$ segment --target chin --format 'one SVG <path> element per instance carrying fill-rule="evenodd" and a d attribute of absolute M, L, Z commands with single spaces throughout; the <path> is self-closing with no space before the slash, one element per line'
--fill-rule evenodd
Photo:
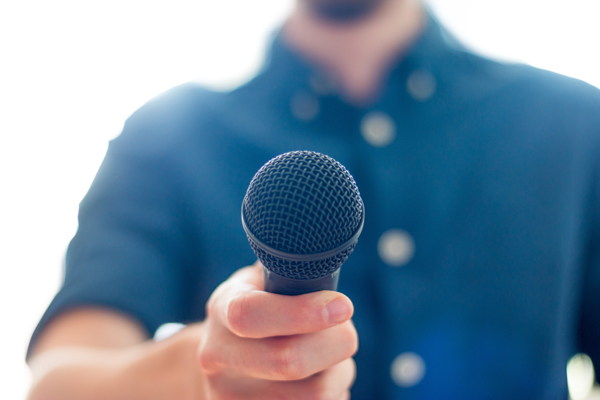
<path fill-rule="evenodd" d="M 352 22 L 366 17 L 382 3 L 386 1 L 400 1 L 398 0 L 300 0 L 303 2 L 319 17 L 325 20 L 341 22 Z"/>

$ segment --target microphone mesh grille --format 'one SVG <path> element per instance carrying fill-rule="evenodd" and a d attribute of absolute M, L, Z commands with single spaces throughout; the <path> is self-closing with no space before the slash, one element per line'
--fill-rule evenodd
<path fill-rule="evenodd" d="M 260 169 L 251 181 L 243 203 L 244 216 L 247 227 L 258 240 L 270 247 L 289 254 L 316 254 L 337 248 L 347 242 L 358 231 L 363 215 L 363 204 L 356 183 L 350 174 L 340 163 L 329 157 L 319 153 L 307 151 L 297 151 L 283 154 L 271 160 Z M 352 248 L 326 260 L 310 262 L 302 262 L 282 260 L 259 250 L 251 241 L 251 245 L 265 266 L 280 275 L 294 279 L 310 279 L 324 276 L 333 272 L 343 263 L 353 249 Z"/>
<path fill-rule="evenodd" d="M 325 259 L 307 262 L 305 261 L 291 261 L 280 258 L 267 253 L 258 247 L 250 239 L 249 241 L 251 246 L 258 258 L 264 266 L 273 272 L 281 276 L 291 279 L 313 279 L 320 278 L 333 273 L 342 265 L 353 251 L 356 243 L 343 251 Z"/>

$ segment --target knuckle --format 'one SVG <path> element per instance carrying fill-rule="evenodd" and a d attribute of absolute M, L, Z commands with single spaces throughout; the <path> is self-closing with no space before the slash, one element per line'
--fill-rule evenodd
<path fill-rule="evenodd" d="M 215 313 L 216 311 L 217 297 L 215 292 L 209 299 L 206 304 L 206 315 L 207 319 L 211 318 Z"/>
<path fill-rule="evenodd" d="M 344 330 L 343 328 L 344 341 L 347 345 L 347 356 L 350 357 L 354 356 L 357 353 L 359 345 L 358 336 L 357 332 L 352 323 L 345 325 Z"/>
<path fill-rule="evenodd" d="M 319 400 L 340 400 L 340 392 L 344 390 L 348 390 L 352 385 L 354 378 L 354 361 L 350 358 L 343 362 L 347 368 L 343 373 L 351 375 L 341 379 L 332 380 L 330 375 L 325 371 L 314 376 L 315 380 L 311 378 L 310 383 L 306 388 L 302 399 Z"/>
<path fill-rule="evenodd" d="M 215 373 L 219 370 L 222 363 L 221 357 L 219 352 L 209 346 L 202 346 L 199 350 L 197 356 L 197 360 L 200 368 L 206 375 L 210 375 Z"/>
<path fill-rule="evenodd" d="M 287 341 L 284 341 L 276 346 L 272 354 L 271 367 L 276 376 L 284 380 L 297 380 L 306 377 L 305 366 L 300 355 L 300 353 L 297 348 L 291 345 Z"/>
<path fill-rule="evenodd" d="M 348 388 L 350 388 L 354 382 L 354 381 L 356 377 L 356 364 L 353 358 L 346 359 L 349 364 L 349 371 L 348 373 L 350 377 Z"/>
<path fill-rule="evenodd" d="M 246 336 L 248 332 L 247 330 L 248 312 L 249 307 L 248 304 L 248 296 L 246 292 L 233 298 L 227 303 L 226 314 L 227 323 L 231 331 L 235 334 L 242 337 Z"/>

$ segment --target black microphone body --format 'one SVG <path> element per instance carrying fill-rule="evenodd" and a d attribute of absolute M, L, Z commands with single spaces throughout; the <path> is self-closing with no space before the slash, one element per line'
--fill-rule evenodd
<path fill-rule="evenodd" d="M 349 172 L 337 161 L 319 153 L 307 151 L 295 151 L 278 156 L 266 163 L 257 173 L 252 180 L 242 204 L 242 223 L 250 244 L 262 264 L 265 290 L 269 292 L 288 295 L 296 295 L 323 290 L 337 290 L 340 268 L 354 249 L 364 224 L 364 206 L 355 182 Z"/>

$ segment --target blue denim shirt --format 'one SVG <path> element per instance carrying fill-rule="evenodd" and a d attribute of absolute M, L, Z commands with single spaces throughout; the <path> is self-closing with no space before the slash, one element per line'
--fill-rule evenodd
<path fill-rule="evenodd" d="M 252 176 L 268 159 L 291 150 L 315 150 L 342 162 L 354 176 L 363 196 L 367 218 L 357 248 L 342 269 L 339 289 L 353 299 L 360 345 L 353 399 L 567 399 L 565 364 L 572 354 L 585 350 L 600 366 L 600 91 L 582 82 L 528 66 L 502 64 L 478 57 L 453 44 L 432 17 L 423 33 L 409 50 L 399 55 L 386 75 L 385 87 L 376 103 L 363 108 L 350 105 L 337 94 L 335 82 L 285 46 L 277 37 L 263 69 L 252 81 L 229 93 L 215 93 L 191 84 L 182 85 L 150 101 L 128 119 L 121 135 L 110 143 L 108 153 L 80 209 L 79 228 L 67 251 L 65 283 L 48 309 L 32 339 L 51 318 L 67 308 L 94 304 L 130 314 L 145 326 L 150 336 L 162 323 L 202 321 L 206 302 L 213 289 L 235 270 L 256 260 L 240 223 L 240 205 Z"/>

